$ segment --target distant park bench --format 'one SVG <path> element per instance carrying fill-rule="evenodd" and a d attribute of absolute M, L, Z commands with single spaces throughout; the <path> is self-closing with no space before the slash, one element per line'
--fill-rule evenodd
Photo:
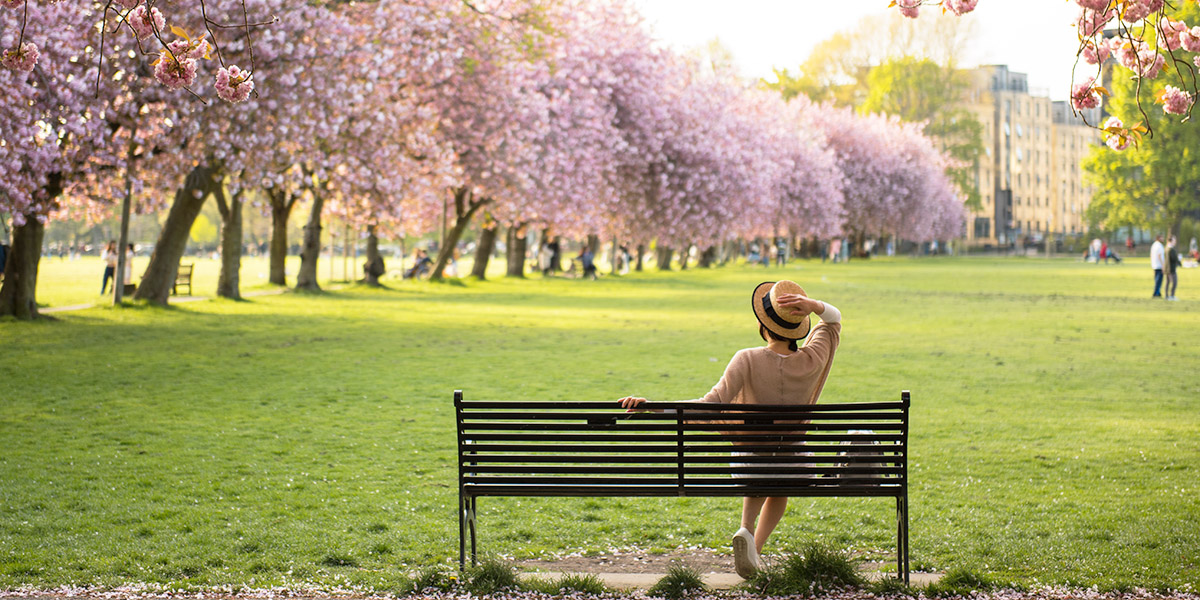
<path fill-rule="evenodd" d="M 907 454 L 910 394 L 904 390 L 899 401 L 803 405 L 736 405 L 705 403 L 644 403 L 643 408 L 666 411 L 627 413 L 614 402 L 502 401 L 464 401 L 462 391 L 455 391 L 460 501 L 460 568 L 465 567 L 468 532 L 472 565 L 476 559 L 477 499 L 484 496 L 509 497 L 744 497 L 892 497 L 897 503 L 897 569 L 906 584 L 909 580 Z M 756 455 L 731 457 L 734 451 Z"/>
<path fill-rule="evenodd" d="M 192 286 L 191 284 L 194 264 L 180 264 L 172 289 L 172 295 L 178 295 L 178 288 L 182 286 L 187 286 L 187 295 L 192 295 Z"/>

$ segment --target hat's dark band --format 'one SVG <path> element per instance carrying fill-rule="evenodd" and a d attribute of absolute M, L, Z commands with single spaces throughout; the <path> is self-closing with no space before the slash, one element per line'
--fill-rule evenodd
<path fill-rule="evenodd" d="M 763 296 L 762 303 L 766 315 L 777 325 L 785 329 L 797 329 L 804 322 L 793 323 L 785 320 L 775 311 L 771 302 L 769 294 Z"/>

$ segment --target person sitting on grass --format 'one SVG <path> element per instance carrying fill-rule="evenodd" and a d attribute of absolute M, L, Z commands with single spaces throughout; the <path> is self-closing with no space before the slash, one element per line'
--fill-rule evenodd
<path fill-rule="evenodd" d="M 801 287 L 791 280 L 760 283 L 752 293 L 752 307 L 759 324 L 759 333 L 767 345 L 739 350 L 731 360 L 719 382 L 699 401 L 730 404 L 816 404 L 827 378 L 840 340 L 841 316 L 839 310 L 828 303 L 809 298 Z M 740 528 L 732 539 L 736 572 L 744 578 L 751 578 L 760 568 L 759 556 L 766 541 L 783 516 L 787 505 L 788 497 L 745 497 L 743 502 Z M 620 399 L 620 405 L 633 413 L 646 399 L 630 396 Z M 811 327 L 810 314 L 817 314 L 822 321 L 815 327 Z M 735 472 L 733 477 L 751 477 Z M 806 338 L 806 342 L 801 347 L 797 342 Z M 734 442 L 736 446 L 754 442 Z M 748 465 L 734 463 L 735 468 Z"/>

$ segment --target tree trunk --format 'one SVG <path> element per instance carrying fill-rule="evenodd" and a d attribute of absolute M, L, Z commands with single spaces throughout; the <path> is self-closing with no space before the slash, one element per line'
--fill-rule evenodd
<path fill-rule="evenodd" d="M 289 194 L 276 187 L 267 190 L 271 209 L 272 223 L 272 234 L 269 250 L 269 282 L 276 285 L 286 286 L 286 259 L 288 251 L 288 224 L 291 212 L 300 194 Z"/>
<path fill-rule="evenodd" d="M 565 245 L 561 236 L 556 235 L 552 236 L 554 245 L 559 249 L 551 254 L 551 273 L 563 273 L 562 260 L 563 256 L 566 252 Z M 550 237 L 546 237 L 545 241 L 549 242 L 551 241 Z"/>
<path fill-rule="evenodd" d="M 379 252 L 378 243 L 378 238 L 375 225 L 368 225 L 368 231 L 366 251 L 366 262 L 364 265 L 364 283 L 370 286 L 377 287 L 381 287 L 379 279 L 386 271 L 385 263 Z"/>
<path fill-rule="evenodd" d="M 656 250 L 657 254 L 656 259 L 657 266 L 659 270 L 667 271 L 671 270 L 671 262 L 673 255 L 673 248 L 662 246 L 658 246 Z"/>
<path fill-rule="evenodd" d="M 479 239 L 477 245 L 473 267 L 471 275 L 481 280 L 486 279 L 486 270 L 495 246 L 497 224 L 488 216 L 485 220 L 485 224 L 481 230 Z"/>
<path fill-rule="evenodd" d="M 714 263 L 716 262 L 718 249 L 716 245 L 712 245 L 705 249 L 701 254 L 698 266 L 702 268 L 711 268 Z"/>
<path fill-rule="evenodd" d="M 618 248 L 615 234 L 612 238 L 610 254 L 610 266 L 612 275 L 616 275 L 618 272 Z"/>
<path fill-rule="evenodd" d="M 12 244 L 5 263 L 3 284 L 0 288 L 0 316 L 12 316 L 21 320 L 31 320 L 38 317 L 36 298 L 36 289 L 38 270 L 45 227 L 34 214 L 25 215 L 25 224 L 16 226 L 12 229 Z"/>
<path fill-rule="evenodd" d="M 142 280 L 135 293 L 134 298 L 165 306 L 174 286 L 180 261 L 185 251 L 192 226 L 205 201 L 214 189 L 222 185 L 222 175 L 219 168 L 211 165 L 197 165 L 187 176 L 182 187 L 176 191 L 174 201 L 159 236 Z"/>
<path fill-rule="evenodd" d="M 321 213 L 323 209 L 324 195 L 316 188 L 311 190 L 312 202 L 309 221 L 304 228 L 304 238 L 301 250 L 301 264 L 297 277 L 295 290 L 320 291 L 321 289 L 317 281 L 317 272 L 319 257 L 321 249 Z"/>
<path fill-rule="evenodd" d="M 221 240 L 221 268 L 216 292 L 219 297 L 240 300 L 240 261 L 242 253 L 243 232 L 242 211 L 242 190 L 237 191 L 227 203 L 223 189 L 218 188 L 214 193 L 222 219 Z"/>
<path fill-rule="evenodd" d="M 643 272 L 644 258 L 646 248 L 644 244 L 638 244 L 636 248 L 636 266 L 635 271 L 639 272 Z"/>
<path fill-rule="evenodd" d="M 690 251 L 692 245 L 688 244 L 679 251 L 679 262 L 682 270 L 688 270 L 688 263 L 690 256 Z"/>
<path fill-rule="evenodd" d="M 478 210 L 490 202 L 487 198 L 475 202 L 473 193 L 466 188 L 458 188 L 454 194 L 455 216 L 454 225 L 446 233 L 445 242 L 440 249 L 437 259 L 431 271 L 430 281 L 440 281 L 444 279 L 444 270 L 452 258 L 458 242 Z"/>
<path fill-rule="evenodd" d="M 513 277 L 523 278 L 525 266 L 525 255 L 527 248 L 527 240 L 524 231 L 525 224 L 522 223 L 518 224 L 513 224 L 508 230 L 506 240 L 506 252 L 507 268 L 506 276 Z"/>
<path fill-rule="evenodd" d="M 123 304 L 125 285 L 131 283 L 124 278 L 127 268 L 128 254 L 126 250 L 129 245 L 129 224 L 132 201 L 132 185 L 137 146 L 136 139 L 136 124 L 131 132 L 130 140 L 127 147 L 127 160 L 125 172 L 125 192 L 122 202 L 120 229 L 117 247 L 118 251 L 118 262 L 116 271 L 114 275 L 114 294 L 113 305 Z"/>

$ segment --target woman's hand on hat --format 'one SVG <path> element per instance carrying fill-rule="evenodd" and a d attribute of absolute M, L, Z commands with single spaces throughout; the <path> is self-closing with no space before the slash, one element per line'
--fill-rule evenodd
<path fill-rule="evenodd" d="M 781 294 L 776 297 L 776 301 L 781 307 L 790 308 L 800 313 L 803 317 L 813 312 L 822 313 L 824 309 L 823 303 L 800 294 Z"/>

